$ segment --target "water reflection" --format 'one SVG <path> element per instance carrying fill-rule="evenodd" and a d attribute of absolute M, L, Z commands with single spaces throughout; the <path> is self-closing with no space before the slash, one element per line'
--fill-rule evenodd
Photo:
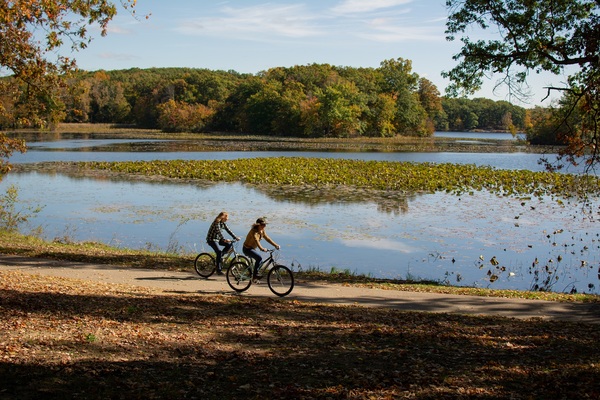
<path fill-rule="evenodd" d="M 411 194 L 393 193 L 344 187 L 302 187 L 280 186 L 261 186 L 254 189 L 259 192 L 263 193 L 272 199 L 281 202 L 287 202 L 312 206 L 327 204 L 364 203 L 368 201 L 375 203 L 379 212 L 397 215 L 408 212 L 409 201 L 414 200 L 418 194 Z"/>

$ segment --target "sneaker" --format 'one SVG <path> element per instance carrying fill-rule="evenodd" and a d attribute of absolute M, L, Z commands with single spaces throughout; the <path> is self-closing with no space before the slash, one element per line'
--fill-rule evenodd
<path fill-rule="evenodd" d="M 218 275 L 224 275 L 224 272 L 221 270 L 217 270 L 216 273 Z"/>

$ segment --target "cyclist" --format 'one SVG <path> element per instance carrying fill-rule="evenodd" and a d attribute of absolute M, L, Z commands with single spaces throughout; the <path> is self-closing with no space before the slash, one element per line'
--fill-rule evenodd
<path fill-rule="evenodd" d="M 233 245 L 233 241 L 223 238 L 222 229 L 225 229 L 230 236 L 235 240 L 241 239 L 233 233 L 226 223 L 228 219 L 228 213 L 225 211 L 221 211 L 212 223 L 209 229 L 206 239 L 208 245 L 215 251 L 216 257 L 216 266 L 217 274 L 223 275 L 221 261 L 222 263 L 222 255 L 228 252 Z M 218 246 L 223 246 L 223 249 L 222 249 Z"/>
<path fill-rule="evenodd" d="M 254 260 L 255 262 L 253 273 L 253 279 L 257 279 L 258 270 L 262 261 L 262 256 L 258 253 L 257 248 L 264 252 L 268 251 L 259 242 L 264 239 L 276 248 L 280 250 L 280 246 L 269 237 L 265 231 L 267 223 L 266 218 L 262 217 L 263 218 L 258 218 L 251 228 L 247 236 L 243 245 L 243 253 Z"/>

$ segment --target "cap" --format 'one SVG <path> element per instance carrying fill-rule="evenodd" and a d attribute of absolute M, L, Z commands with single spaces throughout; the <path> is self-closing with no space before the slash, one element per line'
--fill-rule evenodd
<path fill-rule="evenodd" d="M 265 217 L 261 217 L 263 218 L 259 218 L 256 220 L 256 224 L 265 225 L 267 224 L 267 221 Z"/>

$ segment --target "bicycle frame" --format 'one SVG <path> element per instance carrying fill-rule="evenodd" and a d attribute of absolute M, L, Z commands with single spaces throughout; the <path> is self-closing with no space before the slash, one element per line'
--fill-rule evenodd
<path fill-rule="evenodd" d="M 264 275 L 275 265 L 275 261 L 273 255 L 273 253 L 277 250 L 273 249 L 270 249 L 269 251 L 268 249 L 269 255 L 266 259 L 262 260 L 261 264 L 257 272 L 257 275 Z"/>
<path fill-rule="evenodd" d="M 238 239 L 234 239 L 233 241 L 232 239 L 232 245 L 228 251 L 227 252 L 222 254 L 222 262 L 228 264 L 239 256 L 244 256 L 238 252 L 236 249 L 236 246 L 239 241 Z"/>

